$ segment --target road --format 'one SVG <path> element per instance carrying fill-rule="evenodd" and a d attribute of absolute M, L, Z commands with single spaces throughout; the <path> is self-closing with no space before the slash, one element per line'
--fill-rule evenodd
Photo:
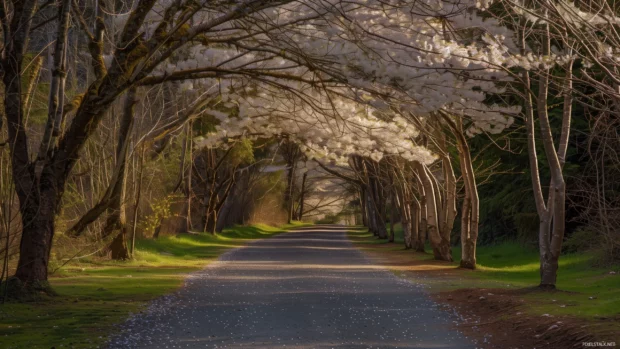
<path fill-rule="evenodd" d="M 346 226 L 315 226 L 261 240 L 239 249 L 227 253 L 204 270 L 191 275 L 184 286 L 175 294 L 160 298 L 152 303 L 147 310 L 130 318 L 122 327 L 122 332 L 111 340 L 108 348 L 392 348 L 475 348 L 474 343 L 453 329 L 454 314 L 449 314 L 432 301 L 422 286 L 411 283 L 374 264 L 349 242 L 346 235 Z"/>

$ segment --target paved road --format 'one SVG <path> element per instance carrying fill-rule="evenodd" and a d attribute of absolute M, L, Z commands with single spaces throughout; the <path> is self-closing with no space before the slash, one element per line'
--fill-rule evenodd
<path fill-rule="evenodd" d="M 190 276 L 186 285 L 176 294 L 158 299 L 144 312 L 128 320 L 122 333 L 111 341 L 110 348 L 401 348 L 474 348 L 473 342 L 453 330 L 451 326 L 455 316 L 442 311 L 428 297 L 422 287 L 397 278 L 392 273 L 370 263 L 346 238 L 346 228 L 338 226 L 324 226 L 308 228 L 255 242 L 247 247 L 230 252 L 206 269 Z"/>

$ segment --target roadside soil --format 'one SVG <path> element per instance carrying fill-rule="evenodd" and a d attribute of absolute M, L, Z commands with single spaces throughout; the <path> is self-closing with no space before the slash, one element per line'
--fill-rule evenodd
<path fill-rule="evenodd" d="M 538 315 L 531 311 L 536 305 L 531 300 L 525 299 L 526 295 L 538 292 L 560 293 L 566 291 L 543 291 L 537 288 L 485 288 L 469 287 L 478 281 L 482 284 L 488 283 L 476 277 L 471 271 L 457 268 L 453 263 L 432 260 L 419 252 L 420 258 L 412 258 L 413 250 L 399 250 L 396 244 L 362 244 L 354 240 L 354 244 L 377 263 L 386 267 L 400 277 L 424 284 L 436 302 L 458 312 L 461 319 L 454 327 L 468 337 L 477 339 L 484 349 L 541 348 L 576 348 L 587 347 L 588 343 L 595 343 L 594 347 L 606 347 L 620 346 L 619 316 L 588 319 L 571 316 L 547 314 Z M 459 288 L 459 285 L 468 285 L 468 288 Z"/>

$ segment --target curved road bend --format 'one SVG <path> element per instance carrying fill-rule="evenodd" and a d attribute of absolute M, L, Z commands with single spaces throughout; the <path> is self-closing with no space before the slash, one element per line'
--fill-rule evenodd
<path fill-rule="evenodd" d="M 473 342 L 451 328 L 454 316 L 439 309 L 420 286 L 398 278 L 388 271 L 372 264 L 348 241 L 345 226 L 313 226 L 255 242 L 246 247 L 229 252 L 205 269 L 190 276 L 185 285 L 175 294 L 157 299 L 149 306 L 148 310 L 129 319 L 122 327 L 123 331 L 110 341 L 109 348 L 393 348 L 475 348 Z"/>

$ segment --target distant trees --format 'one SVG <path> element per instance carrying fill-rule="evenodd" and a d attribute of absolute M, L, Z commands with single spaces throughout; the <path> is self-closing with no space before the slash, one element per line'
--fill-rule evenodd
<path fill-rule="evenodd" d="M 286 186 L 283 201 L 284 207 L 287 213 L 287 220 L 289 224 L 296 218 L 295 209 L 295 197 L 294 199 L 296 177 L 297 163 L 302 159 L 303 154 L 297 143 L 287 140 L 283 140 L 278 148 L 279 151 L 286 164 L 287 169 Z"/>
<path fill-rule="evenodd" d="M 457 201 L 459 194 L 457 190 L 457 180 L 452 163 L 453 157 L 458 162 L 463 190 L 461 202 L 461 236 L 462 254 L 461 267 L 474 269 L 476 265 L 475 253 L 478 231 L 478 193 L 471 155 L 467 139 L 464 133 L 461 119 L 442 113 L 430 123 L 415 117 L 411 120 L 423 132 L 412 142 L 423 143 L 439 155 L 439 161 L 427 164 L 419 161 L 409 162 L 393 157 L 386 157 L 378 163 L 370 159 L 359 159 L 351 165 L 358 175 L 356 182 L 360 187 L 363 222 L 380 238 L 386 238 L 381 233 L 381 228 L 376 226 L 377 219 L 384 219 L 387 205 L 387 195 L 372 197 L 364 193 L 373 191 L 373 187 L 364 183 L 379 183 L 379 192 L 393 192 L 394 196 L 390 199 L 399 207 L 405 247 L 424 253 L 424 242 L 428 239 L 436 259 L 452 261 L 451 246 L 451 236 L 457 214 Z M 379 181 L 372 182 L 364 168 L 360 163 L 368 167 L 372 166 Z M 378 218 L 371 216 L 375 206 L 380 208 Z M 452 146 L 458 150 L 452 153 L 448 146 L 447 140 L 452 140 Z"/>
<path fill-rule="evenodd" d="M 189 195 L 197 200 L 191 207 L 200 211 L 202 230 L 215 235 L 217 228 L 217 223 L 219 215 L 226 201 L 236 185 L 241 167 L 250 165 L 254 161 L 253 146 L 249 140 L 242 140 L 229 145 L 226 149 L 216 148 L 205 148 L 195 151 L 191 156 L 192 170 L 192 180 L 189 185 Z"/>

